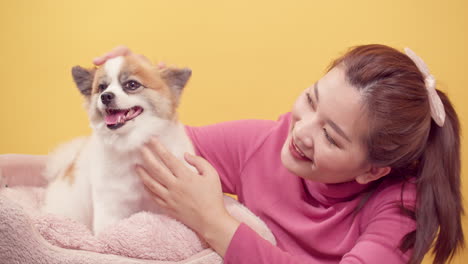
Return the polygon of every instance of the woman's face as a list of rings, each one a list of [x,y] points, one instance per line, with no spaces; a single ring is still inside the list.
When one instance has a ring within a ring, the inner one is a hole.
[[[365,175],[371,171],[371,167],[366,158],[367,152],[362,140],[367,132],[367,121],[366,114],[361,101],[361,96],[358,90],[349,84],[345,79],[344,69],[335,67],[316,83],[301,94],[295,103],[292,112],[292,118],[288,137],[283,146],[281,153],[282,164],[291,172],[302,178],[324,183],[340,183],[354,180],[360,175]]]

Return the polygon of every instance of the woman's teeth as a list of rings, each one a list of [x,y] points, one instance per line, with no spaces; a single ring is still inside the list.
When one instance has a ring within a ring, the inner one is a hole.
[[[307,158],[305,154],[300,150],[294,142],[293,141],[293,146],[298,153],[301,157]]]

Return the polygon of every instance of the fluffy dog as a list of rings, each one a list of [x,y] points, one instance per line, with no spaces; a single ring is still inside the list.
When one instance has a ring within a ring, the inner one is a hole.
[[[76,139],[58,148],[50,157],[46,171],[50,184],[47,189],[44,208],[47,212],[69,217],[84,224],[97,234],[108,225],[139,211],[159,212],[134,169],[140,158],[137,149],[155,135],[174,155],[182,160],[184,152],[194,153],[193,147],[185,132],[183,125],[178,122],[176,111],[182,91],[191,75],[191,69],[166,68],[160,69],[144,58],[134,54],[110,59],[101,68],[87,69],[77,66],[72,69],[73,78],[80,92],[83,96],[93,132],[90,137]]]

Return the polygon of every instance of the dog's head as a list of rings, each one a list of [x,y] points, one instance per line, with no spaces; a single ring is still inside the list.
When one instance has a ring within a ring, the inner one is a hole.
[[[109,143],[114,144],[126,145],[125,149],[135,147],[147,140],[149,136],[155,135],[177,119],[176,111],[181,93],[191,75],[191,69],[165,68],[161,69],[154,65],[142,56],[133,54],[126,56],[122,56],[108,60],[101,68],[86,69],[79,66],[73,67],[72,72],[73,78],[79,90],[85,99],[91,124],[96,133]]]

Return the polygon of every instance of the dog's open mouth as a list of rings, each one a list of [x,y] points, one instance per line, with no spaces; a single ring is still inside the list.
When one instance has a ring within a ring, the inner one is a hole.
[[[131,120],[135,118],[140,115],[143,111],[143,108],[139,106],[135,106],[129,109],[112,109],[108,108],[106,111],[105,121],[108,128],[111,129],[117,129],[123,126],[126,122]]]

